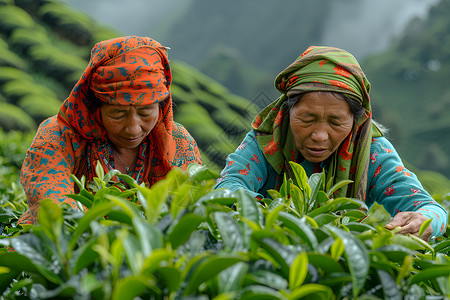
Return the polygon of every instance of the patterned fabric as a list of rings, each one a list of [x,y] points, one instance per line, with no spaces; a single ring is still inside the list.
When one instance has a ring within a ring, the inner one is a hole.
[[[415,211],[432,220],[433,235],[437,237],[442,235],[445,231],[447,226],[447,213],[444,208],[437,203],[422,186],[414,173],[406,169],[392,144],[384,137],[372,138],[370,149],[370,157],[368,171],[366,205],[370,208],[376,202],[384,207],[392,217],[401,211]],[[226,188],[234,191],[242,188],[251,196],[255,198],[268,198],[267,189],[279,189],[283,179],[270,164],[261,150],[257,140],[257,136],[254,130],[249,132],[237,150],[228,156],[225,167],[222,171],[215,188]],[[322,171],[323,164],[315,164],[305,160],[301,164],[308,175]]]
[[[260,112],[255,118],[252,124],[257,133],[257,140],[266,158],[276,171],[280,174],[287,173],[289,166],[288,161],[293,160],[301,156],[294,142],[289,123],[288,108],[286,101],[289,96],[306,92],[317,91],[325,91],[342,93],[359,102],[363,107],[365,112],[361,118],[356,121],[356,127],[342,143],[338,150],[333,154],[328,165],[327,180],[332,177],[337,182],[347,179],[353,180],[353,184],[344,186],[336,193],[336,197],[346,196],[364,200],[366,193],[366,185],[370,144],[371,138],[383,135],[370,120],[372,115],[369,96],[370,84],[360,67],[356,59],[349,53],[340,49],[329,47],[320,47],[312,46],[307,49],[298,59],[279,74],[275,81],[276,88],[282,93],[280,97]]]
[[[100,109],[93,106],[93,96],[105,103],[116,105],[146,105],[159,103],[159,117],[155,126],[139,147],[137,162],[135,168],[131,173],[132,177],[150,186],[166,176],[167,172],[175,166],[186,169],[189,163],[201,163],[201,158],[196,143],[184,127],[173,121],[172,102],[170,91],[171,73],[165,47],[158,42],[147,37],[128,36],[100,42],[94,46],[88,66],[68,97],[62,105],[58,115],[48,119],[41,124],[28,152],[22,168],[21,182],[27,195],[30,210],[22,216],[19,223],[36,223],[38,204],[43,198],[50,198],[58,202],[66,202],[75,207],[75,202],[64,196],[74,192],[74,184],[69,175],[74,174],[79,178],[84,174],[89,181],[93,178],[97,161],[100,161],[105,172],[115,168],[111,144],[108,139],[100,117]]]

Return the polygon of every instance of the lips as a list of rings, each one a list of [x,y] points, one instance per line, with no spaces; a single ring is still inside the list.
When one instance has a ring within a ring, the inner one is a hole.
[[[141,138],[140,137],[132,138],[124,138],[126,137],[122,138],[127,142],[131,144],[133,144],[141,141]]]
[[[311,156],[321,156],[326,153],[328,149],[326,148],[320,148],[310,147],[306,147],[307,151],[309,152]]]

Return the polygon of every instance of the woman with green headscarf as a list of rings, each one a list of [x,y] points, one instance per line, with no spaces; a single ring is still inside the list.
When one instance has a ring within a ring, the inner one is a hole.
[[[275,85],[282,95],[259,113],[252,123],[253,130],[249,132],[235,152],[229,155],[215,187],[235,190],[242,188],[255,198],[268,197],[267,189],[279,189],[285,173],[289,178],[291,173],[289,161],[293,161],[302,165],[308,175],[325,170],[327,181],[332,177],[335,183],[348,178],[352,183],[341,188],[335,193],[335,197],[351,197],[364,201],[369,208],[376,202],[384,206],[387,211],[393,217],[385,228],[392,229],[398,226],[402,227],[400,232],[418,235],[421,224],[428,219],[433,219],[431,225],[422,237],[428,240],[431,236],[438,237],[445,232],[447,220],[447,212],[425,191],[415,175],[406,169],[394,148],[372,120],[372,114],[369,95],[370,84],[357,61],[350,53],[336,48],[311,46],[300,57],[277,76]]]

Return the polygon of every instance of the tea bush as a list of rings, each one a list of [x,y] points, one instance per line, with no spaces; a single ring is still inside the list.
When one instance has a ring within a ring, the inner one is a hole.
[[[56,204],[50,200],[44,200],[39,211],[39,224],[0,239],[0,288],[7,299],[299,299],[444,299],[450,295],[449,279],[450,265],[447,255],[450,248],[450,242],[446,239],[431,244],[413,236],[400,235],[379,225],[373,226],[359,221],[366,216],[364,210],[365,204],[357,200],[347,198],[329,199],[334,190],[347,182],[342,182],[335,186],[327,186],[319,173],[308,179],[300,165],[293,165],[298,185],[286,179],[280,191],[270,191],[272,199],[255,200],[242,191],[212,190],[217,174],[204,166],[190,165],[187,172],[176,169],[169,172],[167,178],[148,188],[138,184],[130,177],[114,171],[104,174],[100,167],[93,182],[86,183],[84,178],[75,179],[81,192],[69,196],[79,202],[79,209]]]

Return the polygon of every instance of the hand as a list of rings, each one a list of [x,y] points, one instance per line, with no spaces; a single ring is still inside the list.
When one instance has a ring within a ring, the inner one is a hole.
[[[391,230],[397,227],[401,227],[399,233],[404,234],[409,233],[418,236],[420,228],[423,222],[426,222],[427,218],[419,213],[415,212],[399,212],[391,219],[389,223],[385,225],[385,229]],[[432,228],[430,224],[421,237],[424,241],[429,241],[430,238],[433,232]]]

